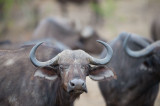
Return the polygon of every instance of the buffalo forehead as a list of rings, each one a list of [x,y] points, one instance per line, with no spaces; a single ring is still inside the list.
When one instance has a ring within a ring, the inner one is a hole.
[[[88,54],[82,50],[65,50],[59,54],[59,59],[58,63],[61,64],[88,64],[89,63],[88,59],[89,61]]]

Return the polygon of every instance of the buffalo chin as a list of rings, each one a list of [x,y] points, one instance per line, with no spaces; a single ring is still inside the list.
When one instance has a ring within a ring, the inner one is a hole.
[[[83,90],[71,90],[67,92],[72,95],[73,94],[82,94],[83,92],[87,93],[87,91]]]

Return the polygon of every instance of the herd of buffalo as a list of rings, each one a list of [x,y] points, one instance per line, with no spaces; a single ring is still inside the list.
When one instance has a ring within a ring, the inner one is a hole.
[[[81,29],[75,29],[75,23],[66,22],[52,18],[48,18],[40,22],[33,35],[32,40],[21,43],[13,43],[9,41],[0,42],[0,106],[73,106],[76,99],[78,99],[83,92],[87,92],[86,77],[88,76],[93,80],[98,82],[101,93],[103,96],[107,106],[154,106],[155,100],[158,94],[159,89],[160,75],[160,23],[153,22],[151,29],[152,37],[154,41],[142,37],[138,35],[125,32],[119,34],[114,40],[107,44],[103,39],[99,37],[97,32],[93,28],[88,26]],[[98,54],[98,57],[94,56]],[[15,48],[17,49],[10,49]]]

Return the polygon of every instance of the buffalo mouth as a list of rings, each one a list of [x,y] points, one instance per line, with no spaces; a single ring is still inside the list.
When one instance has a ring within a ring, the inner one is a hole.
[[[87,89],[67,89],[67,92],[70,94],[82,94],[83,92],[87,93]]]
[[[72,93],[76,94],[80,94],[84,92],[88,93],[87,92],[87,89],[85,81],[81,79],[72,79],[68,84],[67,88],[67,92],[71,94]]]
[[[84,92],[88,93],[86,91],[80,90],[72,90],[67,93],[72,94],[82,94]]]

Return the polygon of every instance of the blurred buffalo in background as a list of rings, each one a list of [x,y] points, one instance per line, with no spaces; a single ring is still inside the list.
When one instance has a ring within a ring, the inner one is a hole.
[[[99,45],[101,44],[95,43],[96,40],[102,40],[102,39],[98,34],[92,27],[88,26],[84,28],[81,28],[80,24],[78,24],[74,22],[68,21],[64,19],[58,18],[49,18],[42,20],[38,26],[37,27],[31,39],[32,40],[17,42],[16,43],[8,40],[2,41],[0,43],[0,49],[15,49],[25,45],[35,44],[42,41],[48,42],[48,44],[53,45],[57,45],[59,48],[61,44],[62,45],[62,49],[66,44],[66,48],[77,49],[81,49],[87,52],[94,54],[99,54],[103,49],[103,47]]]
[[[63,19],[49,18],[42,20],[36,29],[33,36],[33,39],[42,39],[47,38],[56,40],[61,42],[72,49],[81,49],[87,52],[95,54],[99,54],[103,49],[103,47],[96,43],[94,42],[97,40],[102,40],[102,39],[98,34],[93,28],[88,26],[84,28],[81,28],[80,24],[77,25],[77,23],[68,21]]]
[[[47,42],[45,44],[49,47],[51,47],[56,48],[54,47],[61,49],[59,50],[71,49],[69,47],[58,41],[53,39],[46,38],[44,39],[31,40],[24,42],[16,42],[16,43],[9,40],[1,41],[0,42],[0,50],[11,50],[20,49],[20,48],[25,46],[34,45],[40,42]]]
[[[110,82],[105,81],[99,82],[99,86],[102,94],[106,102],[106,106],[154,106],[155,100],[158,94],[159,89],[160,73],[160,41],[152,42],[137,35],[126,33],[121,33],[118,37],[113,40],[110,44],[113,49],[113,57],[108,65],[110,67],[116,72],[117,76],[117,80],[113,80]],[[106,54],[104,50],[102,57]]]

